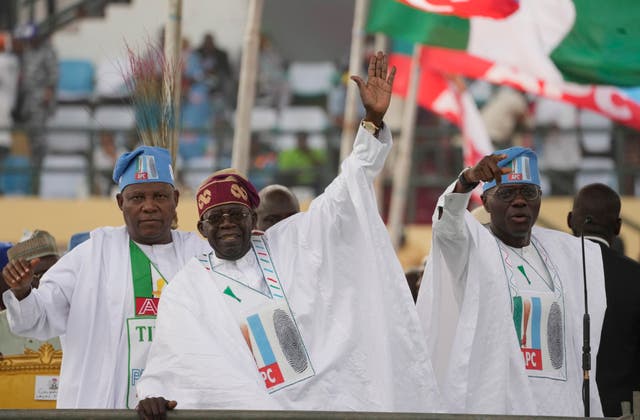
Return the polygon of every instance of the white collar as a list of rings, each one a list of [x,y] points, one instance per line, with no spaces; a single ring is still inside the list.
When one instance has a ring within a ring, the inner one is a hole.
[[[604,239],[600,237],[591,235],[584,235],[584,238],[596,242],[600,243],[607,246],[608,247],[610,247],[610,244]]]
[[[223,266],[234,266],[238,267],[245,266],[255,266],[257,263],[252,247],[242,257],[236,260],[228,260],[217,257],[214,250],[210,253],[211,257],[212,268]]]

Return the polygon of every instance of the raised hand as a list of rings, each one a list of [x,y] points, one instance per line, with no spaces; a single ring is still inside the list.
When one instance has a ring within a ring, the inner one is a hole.
[[[16,297],[20,300],[27,296],[30,292],[32,285],[34,273],[34,268],[41,259],[37,258],[29,261],[21,259],[11,261],[3,268],[2,275],[4,282],[9,286]]]
[[[388,109],[390,102],[393,82],[396,71],[395,65],[388,73],[388,68],[387,55],[380,51],[376,55],[371,57],[368,68],[368,77],[366,82],[358,76],[352,74],[351,78],[358,86],[362,102],[366,111],[365,120],[373,122],[376,126],[381,127],[384,115]]]
[[[473,167],[468,170],[465,174],[466,178],[469,182],[475,182],[482,181],[486,182],[495,180],[496,184],[500,184],[502,180],[502,175],[512,172],[509,167],[504,167],[502,168],[498,166],[499,162],[508,156],[505,154],[485,156]]]

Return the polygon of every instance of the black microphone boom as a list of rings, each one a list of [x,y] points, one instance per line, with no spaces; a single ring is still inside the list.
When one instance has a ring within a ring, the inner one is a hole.
[[[583,371],[583,382],[582,393],[585,417],[590,417],[590,379],[591,359],[590,336],[590,317],[588,309],[588,297],[586,271],[585,251],[584,240],[584,226],[592,222],[592,217],[587,215],[585,219],[581,233],[582,261],[584,288],[584,304],[583,327],[582,367]]]

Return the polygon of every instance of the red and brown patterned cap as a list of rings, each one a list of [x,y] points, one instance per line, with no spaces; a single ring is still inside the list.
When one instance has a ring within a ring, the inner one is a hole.
[[[205,180],[197,190],[196,201],[199,217],[205,212],[211,208],[225,204],[240,204],[248,207],[253,210],[258,206],[260,201],[258,193],[253,185],[246,177],[236,170],[231,168],[218,171],[213,174]]]

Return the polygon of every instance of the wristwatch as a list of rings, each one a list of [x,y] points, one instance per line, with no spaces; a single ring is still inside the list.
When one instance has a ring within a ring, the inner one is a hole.
[[[461,171],[458,177],[458,181],[461,185],[466,191],[470,191],[472,190],[479,185],[479,181],[473,182],[469,182],[464,175],[466,171],[467,171],[471,168],[469,166]]]
[[[370,132],[373,136],[377,137],[382,127],[380,127],[376,126],[373,122],[365,120],[361,120],[361,126],[366,130]]]

